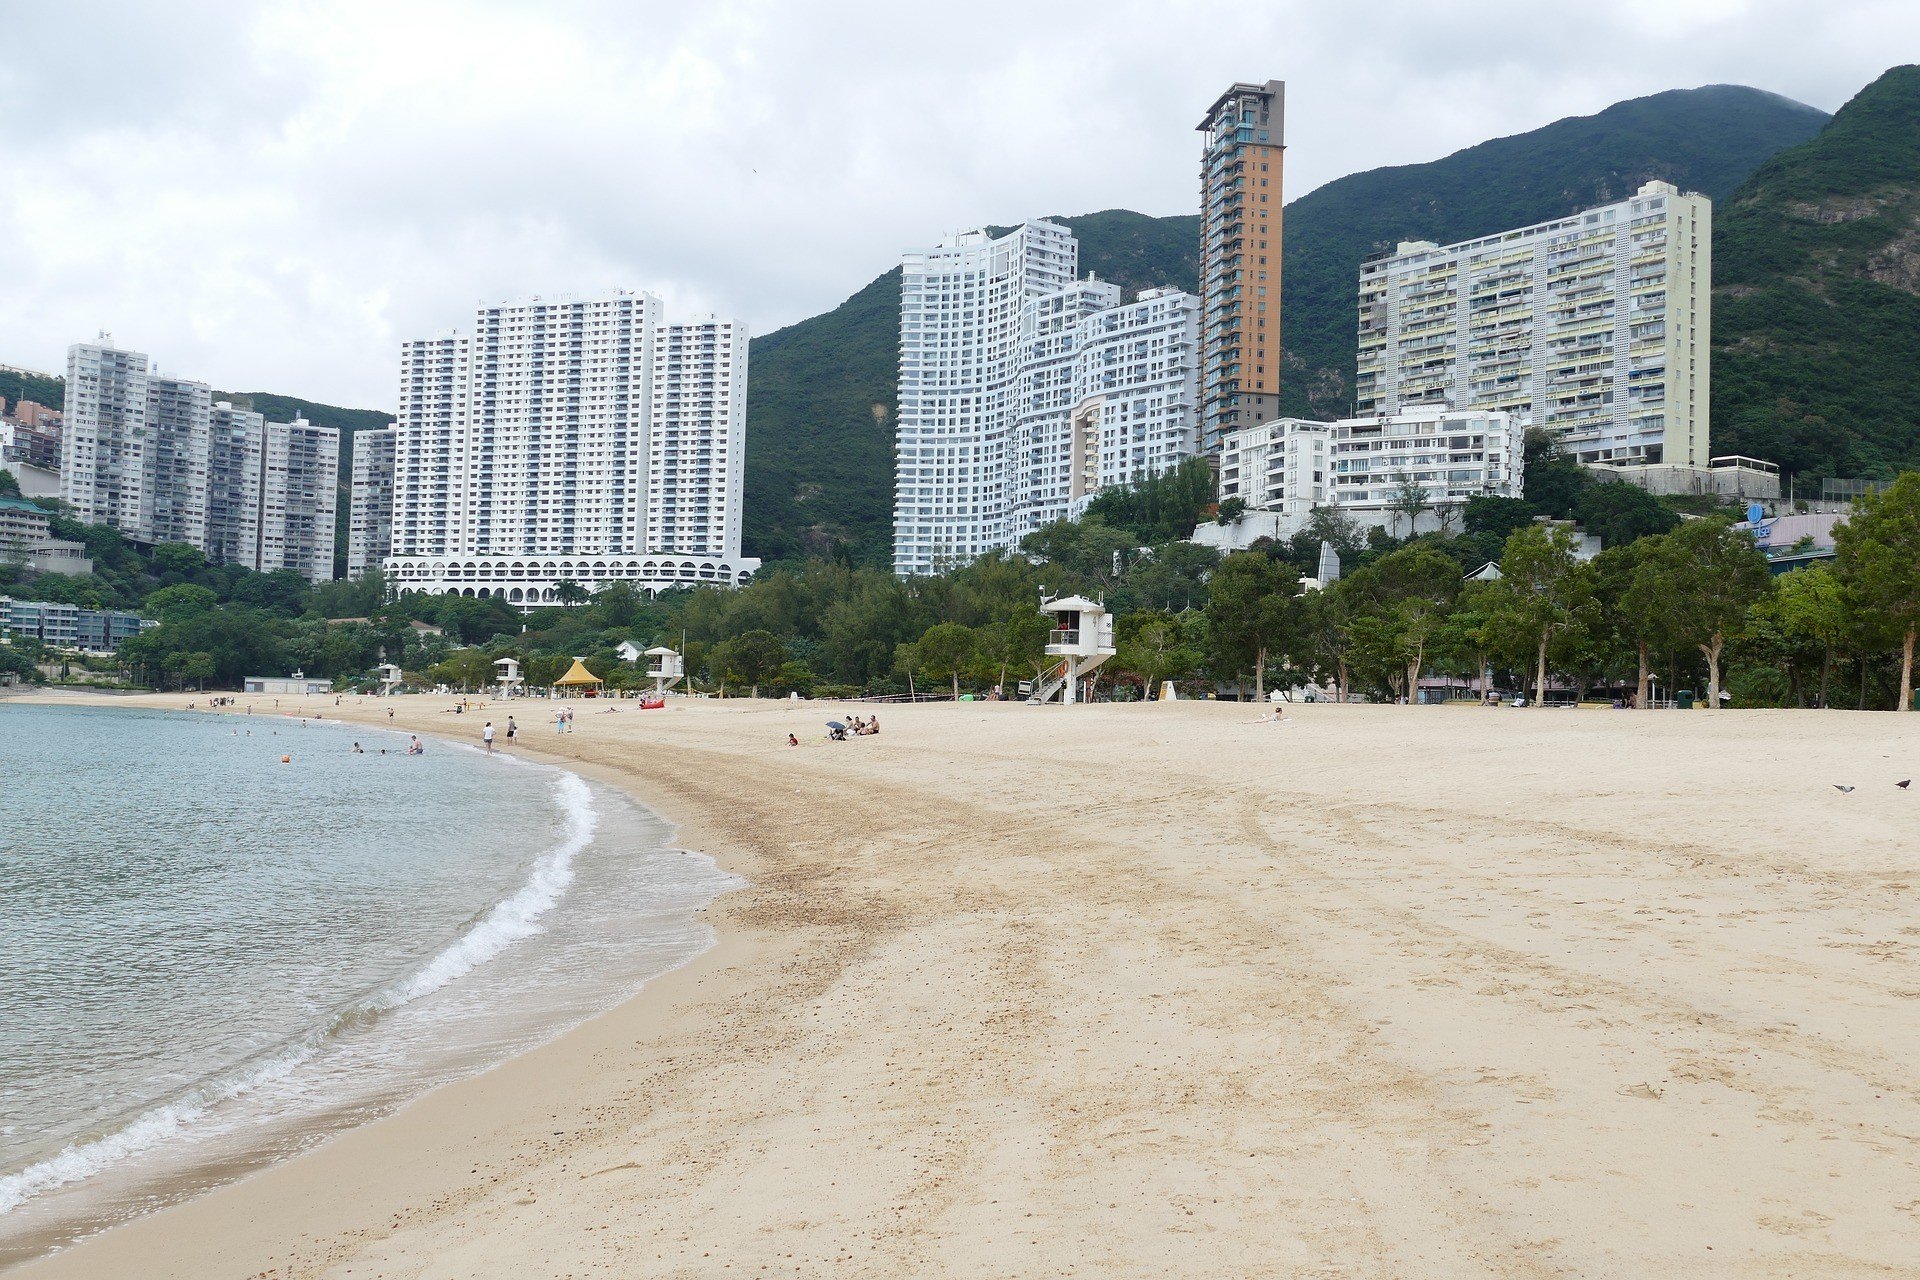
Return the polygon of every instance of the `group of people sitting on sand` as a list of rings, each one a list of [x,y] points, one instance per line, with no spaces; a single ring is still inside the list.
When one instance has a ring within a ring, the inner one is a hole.
[[[873,736],[879,733],[877,715],[864,721],[857,716],[852,718],[849,727],[849,731],[852,736]]]

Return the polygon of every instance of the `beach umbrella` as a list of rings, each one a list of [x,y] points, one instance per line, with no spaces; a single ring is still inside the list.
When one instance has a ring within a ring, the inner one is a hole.
[[[833,730],[844,730],[847,726],[843,723],[838,721],[829,721],[825,726]]]

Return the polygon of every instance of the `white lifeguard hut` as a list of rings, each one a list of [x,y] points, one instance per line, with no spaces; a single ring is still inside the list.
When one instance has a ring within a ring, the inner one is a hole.
[[[1049,632],[1045,653],[1059,660],[1027,699],[1030,705],[1045,704],[1058,694],[1065,705],[1080,701],[1079,687],[1082,680],[1115,654],[1114,620],[1101,603],[1079,596],[1042,601],[1041,610],[1055,615],[1058,624]]]
[[[660,697],[684,678],[684,658],[678,651],[666,646],[656,646],[645,651],[643,655],[649,659],[647,675],[654,683],[654,693]]]
[[[376,668],[381,696],[392,696],[398,686],[404,682],[404,672],[399,665],[390,662],[379,664]]]
[[[503,699],[512,698],[525,687],[519,660],[509,657],[503,657],[494,661],[495,680]]]

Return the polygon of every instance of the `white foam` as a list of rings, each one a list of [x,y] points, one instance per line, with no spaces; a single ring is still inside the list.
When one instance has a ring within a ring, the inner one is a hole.
[[[444,987],[495,958],[512,944],[542,931],[541,918],[559,902],[574,879],[573,859],[590,844],[599,819],[590,789],[576,774],[562,773],[555,786],[555,801],[564,822],[562,838],[536,860],[526,881],[514,894],[495,905],[458,939],[413,974],[336,1017],[328,1027],[238,1075],[141,1114],[123,1128],[95,1140],[70,1146],[55,1155],[0,1180],[0,1216],[38,1196],[79,1181],[172,1139],[190,1137],[189,1129],[218,1104],[235,1099],[283,1078],[316,1055],[336,1029],[396,1009]]]

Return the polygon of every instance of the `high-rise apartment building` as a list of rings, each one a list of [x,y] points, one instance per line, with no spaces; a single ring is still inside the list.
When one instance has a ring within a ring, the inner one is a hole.
[[[1712,213],[1709,199],[1655,180],[1628,199],[1548,222],[1446,246],[1414,241],[1361,266],[1357,411],[1392,415],[1417,404],[1500,410],[1553,434],[1581,461],[1707,466]]]
[[[109,524],[131,539],[147,543],[182,542],[202,550],[212,561],[268,570],[292,567],[313,581],[331,580],[338,432],[297,420],[291,424],[268,424],[261,415],[224,402],[214,405],[208,385],[154,374],[147,355],[117,348],[104,338],[98,343],[73,345],[69,352],[66,463],[62,470],[61,494],[86,522]]]
[[[298,416],[291,423],[266,423],[261,490],[258,568],[262,571],[291,570],[316,583],[333,579],[338,491],[339,429],[316,425]]]
[[[408,343],[403,347],[400,411],[395,428],[391,554],[384,563],[392,589],[503,598],[520,605],[552,603],[563,581],[590,589],[621,580],[653,592],[677,586],[738,585],[759,565],[740,554],[747,332],[735,323],[665,326],[660,300],[646,293],[622,292],[588,300],[548,299],[479,308],[472,334]]]
[[[1278,418],[1282,367],[1281,295],[1282,183],[1284,149],[1284,83],[1271,80],[1263,84],[1236,83],[1214,103],[1196,129],[1205,135],[1201,169],[1201,425],[1204,448],[1217,450],[1222,434]]]
[[[149,358],[143,353],[115,348],[104,334],[98,344],[75,344],[69,348],[65,410],[67,417],[60,497],[74,507],[76,519],[109,525],[134,538],[151,537],[152,443],[147,430]]]
[[[1075,514],[1102,488],[1130,483],[1166,469],[1196,450],[1198,299],[1176,290],[1150,290],[1123,306],[1117,285],[1076,278],[1077,243],[1065,227],[1030,221],[997,239],[975,230],[906,256],[902,290],[900,406],[896,447],[895,573],[924,574],[1012,545],[1043,524]]]
[[[154,374],[146,354],[115,348],[105,337],[96,344],[76,344],[69,349],[67,420],[60,494],[84,521],[109,524],[133,540],[151,543],[182,542],[202,547],[207,524],[210,389],[207,385]]]
[[[702,322],[665,325],[655,333],[652,362],[652,394],[645,477],[645,546],[655,551],[675,555],[737,558],[741,547],[748,331],[738,323],[710,318]]]
[[[209,558],[219,563],[259,568],[260,522],[265,460],[266,423],[263,414],[237,408],[224,400],[211,406],[208,474],[209,514],[204,550]]]
[[[346,574],[351,579],[379,566],[392,551],[395,483],[395,459],[398,434],[397,425],[379,429],[358,431],[352,436]]]
[[[1077,273],[1077,243],[1066,227],[1032,220],[996,239],[976,230],[947,238],[934,249],[907,253],[903,263],[899,405],[896,433],[895,573],[923,574],[1007,545],[1011,496],[1007,475],[1021,319],[1027,301],[1069,287]]]

